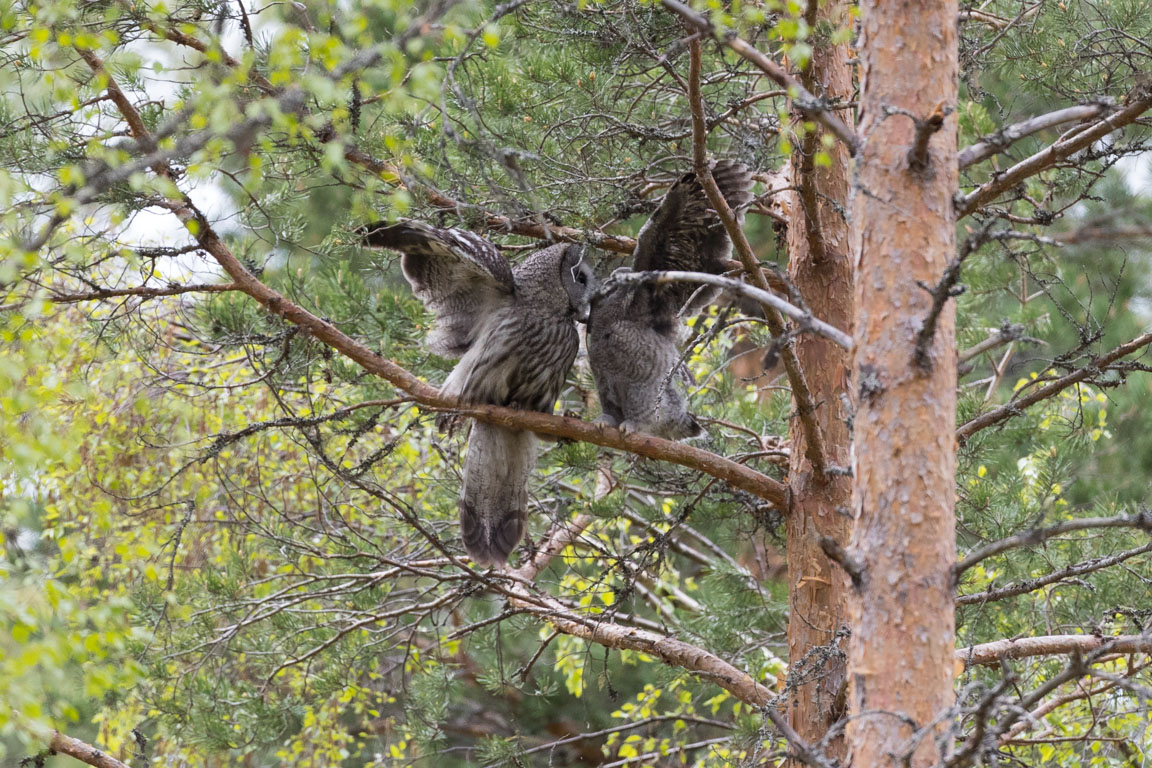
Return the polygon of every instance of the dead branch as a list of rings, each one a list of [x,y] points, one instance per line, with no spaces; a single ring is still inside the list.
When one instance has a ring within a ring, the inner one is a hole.
[[[946,117],[953,111],[952,107],[940,103],[928,118],[914,118],[915,130],[913,145],[909,150],[907,157],[910,169],[917,172],[924,172],[929,166],[929,158],[928,147],[931,137],[942,128]]]
[[[1021,340],[1025,330],[1025,326],[1018,324],[1010,324],[1005,322],[1003,326],[985,340],[976,344],[972,347],[958,352],[958,362],[962,364],[983,353],[997,348],[1012,341]]]
[[[1100,103],[1069,107],[1027,119],[1003,128],[960,151],[958,157],[958,168],[962,170],[1004,151],[1018,140],[1047,129],[1069,122],[1086,120],[1100,115],[1112,109],[1107,105]]]
[[[824,536],[819,539],[819,544],[822,550],[828,558],[839,565],[851,579],[853,586],[858,587],[862,584],[864,576],[864,566],[848,552],[840,543],[830,536]]]
[[[755,287],[734,279],[706,273],[673,271],[645,272],[622,272],[613,275],[610,280],[617,282],[644,282],[658,284],[681,282],[689,282],[716,286],[736,294],[755,300],[796,320],[801,330],[807,330],[829,339],[844,349],[852,350],[854,346],[852,338],[846,333],[814,317],[808,312],[761,288]]]

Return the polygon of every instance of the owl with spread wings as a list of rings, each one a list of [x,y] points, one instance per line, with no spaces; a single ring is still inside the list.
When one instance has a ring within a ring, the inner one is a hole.
[[[551,413],[578,351],[579,341],[575,321],[586,321],[597,280],[581,245],[559,244],[541,249],[513,267],[492,243],[469,231],[436,228],[412,220],[393,224],[377,223],[360,228],[364,244],[400,252],[402,272],[418,298],[436,315],[436,322],[426,341],[430,349],[439,355],[460,359],[442,386],[442,393],[468,403],[497,405]],[[526,530],[528,483],[536,464],[537,440],[533,433],[476,421],[471,426],[459,504],[462,540],[469,556],[480,565],[505,563]]]

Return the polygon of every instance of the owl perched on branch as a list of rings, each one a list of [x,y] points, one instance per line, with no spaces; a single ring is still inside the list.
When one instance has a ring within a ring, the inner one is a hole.
[[[593,302],[588,323],[587,341],[591,367],[597,383],[605,423],[625,430],[640,431],[671,439],[682,439],[698,435],[702,429],[689,412],[679,382],[688,375],[679,362],[676,342],[683,325],[681,320],[714,300],[717,291],[692,284],[653,285],[642,283],[608,284]],[[694,172],[679,178],[639,233],[633,256],[633,271],[686,271],[722,273],[731,251],[731,241]],[[745,166],[721,160],[712,165],[712,174],[725,200],[741,220],[744,208],[753,200],[751,173]]]
[[[416,294],[437,317],[426,343],[433,352],[460,360],[442,386],[442,393],[467,403],[492,404],[551,413],[580,345],[574,322],[587,320],[590,299],[596,287],[595,276],[581,246],[562,244],[545,247],[513,268],[493,244],[473,233],[454,229],[439,229],[413,221],[394,224],[378,223],[360,228],[364,244],[400,252],[402,271]],[[471,430],[459,503],[462,539],[469,556],[480,565],[505,563],[526,529],[528,482],[536,464],[536,438],[532,433],[474,421]]]

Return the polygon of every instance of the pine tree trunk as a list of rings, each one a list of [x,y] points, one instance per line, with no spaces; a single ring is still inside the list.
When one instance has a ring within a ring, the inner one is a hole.
[[[935,286],[955,252],[953,198],[957,183],[955,117],[946,117],[939,132],[917,131],[917,123],[953,112],[957,97],[957,2],[915,3],[867,0],[861,3],[859,151],[852,212],[857,261],[855,318],[857,408],[855,418],[856,523],[850,555],[861,567],[861,581],[851,600],[850,680],[848,746],[852,766],[928,766],[939,756],[933,732],[909,745],[915,727],[925,727],[953,702],[954,606],[950,575],[954,557],[955,356],[953,302],[946,302],[927,358],[918,362],[913,358],[917,335],[933,301],[918,283]],[[927,155],[916,154],[917,134],[927,139]]]
[[[819,541],[826,536],[847,547],[851,528],[852,479],[842,474],[821,473],[813,468],[809,443],[798,416],[792,419],[791,456],[789,475],[792,502],[786,526],[790,617],[788,632],[790,668],[794,684],[788,714],[793,727],[807,742],[817,743],[845,712],[847,639],[836,634],[847,622],[847,602],[850,584],[843,571],[823,554]],[[825,167],[814,162],[824,132],[815,132],[801,143],[792,159],[798,193],[792,198],[788,228],[789,276],[816,316],[851,334],[852,330],[854,291],[849,225],[846,214],[849,200],[850,156],[842,142],[830,149],[831,164]],[[813,333],[796,338],[796,353],[806,377],[824,445],[826,464],[842,467],[850,465],[851,353]],[[816,38],[811,63],[800,76],[807,90],[819,97],[852,101],[852,82],[848,46]],[[821,3],[812,24],[825,36],[847,24],[848,3],[840,0]],[[825,755],[841,761],[846,754],[843,736],[826,743]]]

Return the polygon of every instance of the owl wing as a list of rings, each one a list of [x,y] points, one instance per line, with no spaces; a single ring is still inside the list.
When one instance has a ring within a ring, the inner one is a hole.
[[[511,301],[515,295],[515,283],[509,263],[492,243],[466,230],[436,228],[416,221],[404,221],[394,224],[379,222],[361,227],[358,231],[366,245],[400,252],[402,270],[413,291],[436,316],[436,324],[426,341],[433,352],[448,357],[461,357],[470,347],[493,312]]]
[[[637,271],[660,270],[677,270],[715,273],[723,271],[723,262],[729,255],[730,241],[721,221],[709,202],[706,194],[695,173],[689,173],[678,180],[669,190],[661,204],[640,231],[633,254],[633,269]],[[738,212],[752,201],[753,180],[749,169],[744,165],[721,159],[712,166],[712,174],[722,195],[732,209]]]

